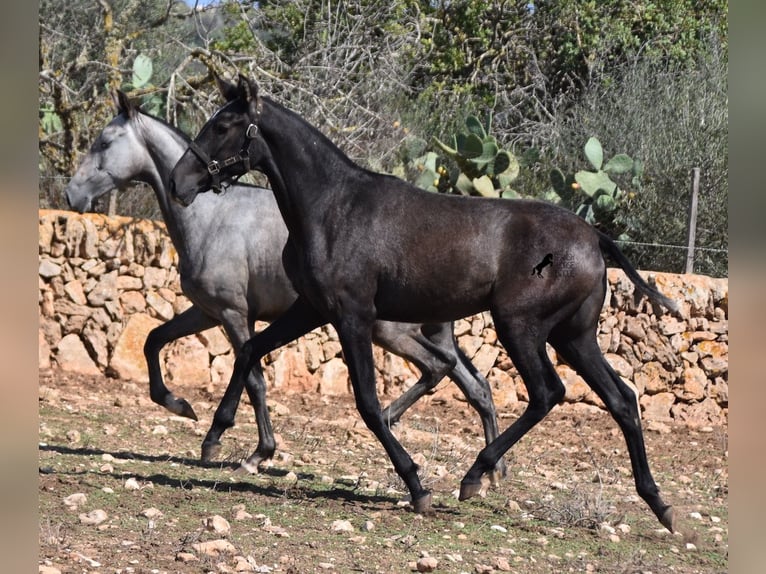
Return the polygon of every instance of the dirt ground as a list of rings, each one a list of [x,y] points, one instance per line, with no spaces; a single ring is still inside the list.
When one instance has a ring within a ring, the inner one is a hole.
[[[279,444],[276,458],[256,475],[236,474],[237,462],[254,448],[257,437],[251,406],[243,399],[235,427],[224,436],[220,463],[203,465],[198,461],[199,449],[223,388],[187,386],[173,390],[191,402],[201,419],[197,422],[175,416],[150,402],[146,384],[46,371],[40,374],[39,501],[39,572],[133,574],[233,572],[332,573],[360,572],[391,573],[418,571],[483,573],[496,572],[716,573],[728,571],[728,428],[693,429],[672,426],[669,433],[645,432],[650,466],[666,500],[676,507],[682,531],[674,535],[663,528],[636,494],[625,444],[613,420],[605,413],[584,405],[559,406],[507,454],[508,475],[484,497],[458,503],[455,495],[461,479],[484,443],[479,420],[466,404],[445,400],[448,390],[442,390],[408,411],[393,431],[420,466],[423,481],[433,492],[435,515],[424,517],[414,514],[404,498],[406,493],[382,449],[357,415],[351,397],[270,394],[270,409]],[[501,413],[501,430],[521,414],[522,403],[515,412]]]

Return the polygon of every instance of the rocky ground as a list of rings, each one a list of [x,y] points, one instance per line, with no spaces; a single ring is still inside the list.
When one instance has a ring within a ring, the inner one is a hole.
[[[301,394],[271,394],[270,405],[279,443],[277,456],[258,476],[235,473],[236,463],[254,447],[256,436],[250,404],[242,403],[237,425],[226,434],[220,463],[205,465],[198,463],[199,447],[223,388],[186,386],[175,390],[193,403],[199,422],[175,417],[149,401],[146,385],[106,378],[49,371],[40,373],[39,520],[39,572],[120,574],[238,572],[426,572],[483,573],[496,572],[715,573],[728,571],[728,430],[724,425],[693,429],[667,424],[645,433],[650,464],[666,500],[676,505],[682,531],[674,535],[663,529],[635,492],[624,441],[611,417],[594,407],[580,404],[560,406],[506,455],[509,475],[483,497],[459,503],[454,493],[483,442],[479,419],[465,404],[446,399],[445,390],[430,396],[405,415],[394,431],[421,467],[423,481],[433,490],[435,515],[423,518],[411,512],[401,483],[380,446],[361,422],[350,399]],[[501,429],[514,422],[523,405],[501,415]]]

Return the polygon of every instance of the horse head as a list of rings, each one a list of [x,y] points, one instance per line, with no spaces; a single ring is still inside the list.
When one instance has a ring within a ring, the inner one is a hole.
[[[112,93],[113,102],[117,115],[102,131],[95,140],[64,191],[69,205],[72,209],[82,212],[90,210],[94,201],[111,190],[122,188],[135,178],[145,158],[138,157],[144,147],[138,144],[136,132],[133,128],[133,121],[140,112],[122,91],[117,90]]]
[[[258,85],[241,74],[236,85],[216,76],[216,84],[227,102],[210,117],[174,168],[171,176],[170,185],[172,197],[186,205],[190,204],[198,194],[210,190],[220,192],[222,182],[238,178],[253,169],[261,167],[269,155],[268,147],[260,136],[258,125],[261,109],[261,100],[258,95]]]

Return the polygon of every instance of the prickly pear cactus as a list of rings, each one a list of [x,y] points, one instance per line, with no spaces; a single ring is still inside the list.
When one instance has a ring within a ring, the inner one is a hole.
[[[600,223],[610,225],[614,222],[622,202],[633,198],[640,189],[643,166],[642,162],[622,153],[614,156],[605,163],[602,145],[596,137],[590,137],[584,147],[584,154],[592,169],[578,171],[572,175],[566,175],[555,167],[550,173],[550,180],[553,192],[555,192],[554,200],[568,207],[592,224]],[[610,176],[631,176],[630,183],[632,190],[626,193]]]
[[[512,153],[500,147],[495,137],[489,134],[491,114],[484,125],[476,116],[470,116],[465,120],[466,131],[454,134],[451,146],[434,137],[433,142],[442,152],[454,162],[456,168],[450,169],[446,167],[439,173],[440,185],[434,186],[438,191],[456,193],[464,195],[478,195],[486,197],[519,197],[510,185],[519,175],[519,162]]]

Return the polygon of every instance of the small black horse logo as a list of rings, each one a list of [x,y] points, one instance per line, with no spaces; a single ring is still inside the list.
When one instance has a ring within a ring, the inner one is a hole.
[[[541,278],[543,277],[542,273],[541,273],[544,268],[549,265],[552,265],[553,257],[553,253],[546,254],[541,262],[535,266],[534,266],[531,274],[536,275]]]

